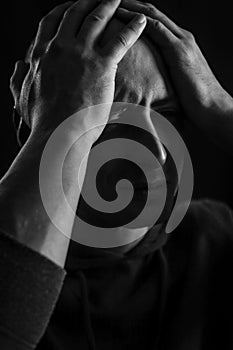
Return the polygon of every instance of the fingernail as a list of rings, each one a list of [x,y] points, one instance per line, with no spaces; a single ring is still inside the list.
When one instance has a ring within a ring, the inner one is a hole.
[[[140,23],[144,23],[146,20],[146,16],[142,14],[138,15],[137,15],[135,20]]]

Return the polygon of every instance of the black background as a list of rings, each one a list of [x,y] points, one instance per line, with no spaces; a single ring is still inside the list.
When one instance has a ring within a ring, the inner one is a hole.
[[[156,1],[157,6],[166,13],[181,26],[192,31],[203,52],[215,74],[227,91],[233,95],[233,65],[232,15],[231,2],[224,0],[220,2],[210,2],[206,0],[191,1],[177,0]],[[3,26],[1,35],[2,57],[3,57],[1,82],[2,86],[2,107],[0,133],[0,157],[1,161],[0,176],[4,175],[19,150],[16,140],[11,119],[13,101],[9,88],[9,79],[13,71],[15,61],[23,58],[26,50],[36,31],[38,23],[41,17],[59,2],[48,0],[46,2],[32,1],[27,0],[4,3],[4,10],[2,7],[2,20]],[[232,182],[233,176],[232,157],[227,155],[206,139],[206,135],[201,134],[200,131],[187,128],[185,140],[190,151],[194,167],[195,182],[194,197],[210,197],[222,200],[233,206],[233,189]]]

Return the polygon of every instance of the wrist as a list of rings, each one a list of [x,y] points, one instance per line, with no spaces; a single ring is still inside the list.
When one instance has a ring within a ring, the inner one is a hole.
[[[56,132],[62,135],[62,138],[70,142],[71,140],[75,141],[82,137],[83,142],[90,147],[99,137],[107,123],[112,104],[110,102],[97,105],[92,105],[80,104],[73,113],[68,113],[68,109],[65,113],[61,108],[58,112],[57,108],[47,111],[39,116],[34,116],[35,123],[32,127],[32,131],[29,138],[32,141],[46,144],[50,137]]]
[[[223,90],[222,94],[217,96],[214,102],[213,103],[212,110],[214,110],[219,114],[223,115],[224,116],[232,116],[233,114],[233,99],[227,92]]]
[[[201,106],[199,114],[193,120],[197,127],[201,129],[205,133],[207,137],[211,140],[220,148],[226,152],[232,155],[232,146],[233,124],[233,99],[221,86],[221,90],[219,89],[217,93],[213,94],[211,99],[205,104]]]
[[[218,128],[223,121],[229,121],[229,118],[232,119],[233,113],[233,99],[221,86],[216,89],[210,89],[208,96],[203,97],[198,100],[195,107],[190,112],[191,119],[194,124],[205,131],[206,129],[209,130],[216,127]]]
[[[208,113],[212,114],[211,115],[215,114],[220,115],[224,115],[230,113],[232,113],[233,109],[233,99],[227,91],[218,83],[216,87],[211,87],[213,88],[209,89],[209,93],[208,98],[205,99],[203,103],[204,111],[208,116]]]

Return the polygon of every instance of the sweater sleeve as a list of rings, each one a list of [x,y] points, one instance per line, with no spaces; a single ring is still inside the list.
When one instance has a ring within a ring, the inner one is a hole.
[[[6,233],[0,231],[0,350],[34,350],[45,331],[60,293],[66,273],[67,272],[44,256],[24,245]]]

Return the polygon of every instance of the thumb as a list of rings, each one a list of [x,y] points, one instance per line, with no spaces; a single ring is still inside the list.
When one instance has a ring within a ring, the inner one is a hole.
[[[146,24],[146,18],[145,16],[141,14],[137,14],[130,22],[129,24],[124,27],[123,28],[106,46],[105,49],[114,61],[118,64],[130,48],[137,40],[142,33],[145,28]]]

